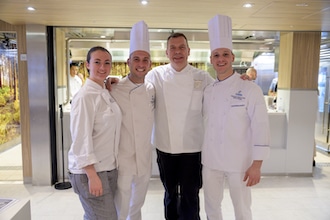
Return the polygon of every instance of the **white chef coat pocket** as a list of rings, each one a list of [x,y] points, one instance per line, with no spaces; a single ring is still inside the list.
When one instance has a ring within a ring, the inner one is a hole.
[[[230,104],[230,110],[231,115],[234,115],[237,119],[242,120],[246,118],[247,114],[246,103],[244,101],[240,100],[232,100]]]
[[[193,110],[201,110],[202,108],[203,91],[195,90],[197,91],[193,91],[191,101],[191,105],[190,109]]]

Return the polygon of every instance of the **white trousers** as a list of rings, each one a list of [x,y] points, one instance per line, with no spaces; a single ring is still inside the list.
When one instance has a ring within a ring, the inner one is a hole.
[[[151,175],[149,174],[141,176],[131,175],[123,175],[119,174],[117,182],[117,190],[115,196],[115,203],[117,211],[118,216],[118,220],[142,220],[141,213],[141,209],[144,203]]]
[[[223,220],[221,207],[221,203],[223,199],[223,195],[225,184],[225,180],[227,179],[230,195],[234,209],[235,215],[235,220],[252,220],[251,203],[251,192],[250,188],[246,186],[246,182],[243,183],[244,173],[232,173],[224,172],[207,168],[208,167],[203,166],[203,184],[205,204],[205,210],[208,220]]]

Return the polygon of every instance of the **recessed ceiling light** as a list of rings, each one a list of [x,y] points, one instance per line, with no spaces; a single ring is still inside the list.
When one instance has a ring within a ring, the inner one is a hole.
[[[309,5],[306,3],[299,3],[295,5],[298,7],[307,7]]]
[[[148,4],[148,0],[140,0],[141,4],[143,5],[147,5]]]
[[[107,37],[103,35],[101,36],[99,37],[101,38],[105,38]]]
[[[35,11],[35,8],[30,6],[26,8],[28,9],[27,10],[31,11]]]
[[[250,8],[254,6],[254,4],[252,3],[246,3],[242,6],[245,8]]]

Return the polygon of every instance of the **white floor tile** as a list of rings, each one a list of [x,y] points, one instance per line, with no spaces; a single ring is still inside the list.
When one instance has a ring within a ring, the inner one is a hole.
[[[253,203],[252,207],[254,220],[330,220],[330,156],[323,153],[318,153],[316,159],[316,165],[312,177],[294,176],[264,176],[260,184],[252,188],[252,195]],[[78,197],[71,189],[65,190],[57,190],[50,186],[44,187],[33,186],[28,184],[24,185],[19,181],[0,181],[0,197],[20,199],[21,198],[29,198],[31,202],[31,208],[32,220],[83,220],[83,211]],[[150,182],[149,189],[143,209],[143,220],[159,220],[163,219],[163,198],[164,192],[162,184],[158,178],[153,178]],[[226,190],[224,196],[224,200],[222,204],[224,220],[235,220],[233,209],[228,191]],[[201,219],[206,220],[204,209],[203,191],[202,189],[200,195],[201,203]]]

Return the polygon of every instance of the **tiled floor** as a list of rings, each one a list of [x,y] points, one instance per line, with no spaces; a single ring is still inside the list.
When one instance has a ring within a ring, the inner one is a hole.
[[[23,180],[22,167],[22,157],[21,146],[20,144],[1,153],[0,151],[0,181],[21,181]]]
[[[330,155],[318,152],[316,159],[316,166],[314,169],[313,177],[273,176],[268,176],[263,178],[260,184],[253,188],[253,210],[254,220],[330,220]],[[0,181],[0,197],[20,199],[23,198],[29,198],[31,202],[31,206],[32,220],[81,220],[83,213],[78,197],[73,193],[72,189],[64,190],[57,190],[50,186],[39,187],[28,185],[24,185],[19,181]],[[163,187],[158,179],[152,179],[150,185],[145,204],[143,208],[143,220],[158,220],[163,219]],[[226,191],[223,206],[224,220],[234,220],[233,210],[227,189]],[[201,191],[201,216],[202,220],[206,220],[203,201],[203,191]],[[0,154],[0,167],[3,159]]]

